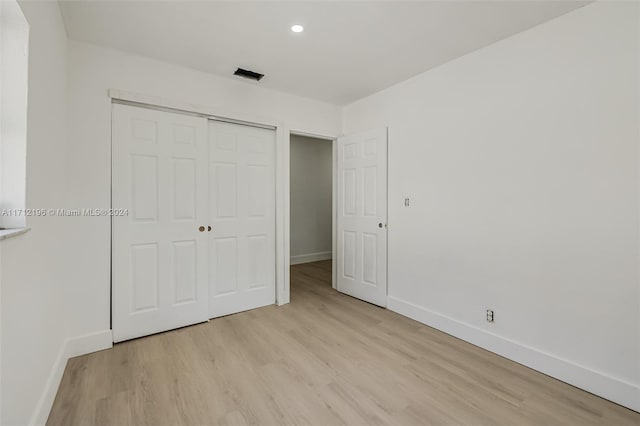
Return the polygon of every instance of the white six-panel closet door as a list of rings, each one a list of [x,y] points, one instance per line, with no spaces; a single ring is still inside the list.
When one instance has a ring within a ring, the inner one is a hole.
[[[112,277],[113,335],[116,342],[208,320],[207,211],[207,119],[118,104],[114,104],[112,120],[112,207],[129,209],[129,215],[112,218]]]
[[[214,227],[209,236],[209,247],[210,317],[217,317],[275,303],[275,130],[266,129],[216,121],[209,121],[209,223]]]

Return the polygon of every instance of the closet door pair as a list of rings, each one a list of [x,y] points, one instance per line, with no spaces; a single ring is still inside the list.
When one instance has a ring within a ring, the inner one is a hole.
[[[112,319],[114,342],[122,341],[205,321],[209,319],[275,303],[275,130],[216,121],[201,117],[114,103],[112,114],[112,209],[127,209],[128,214],[112,216]]]

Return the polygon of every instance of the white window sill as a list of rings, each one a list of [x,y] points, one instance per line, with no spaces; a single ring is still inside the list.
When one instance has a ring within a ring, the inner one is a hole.
[[[14,228],[10,229],[0,229],[0,241],[18,236],[19,235],[24,234],[30,230],[30,228]]]

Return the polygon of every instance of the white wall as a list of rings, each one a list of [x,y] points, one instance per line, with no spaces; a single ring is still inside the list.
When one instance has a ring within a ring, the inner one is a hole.
[[[638,144],[639,128],[638,9],[634,3],[595,3],[453,61],[344,108],[345,133],[389,125],[389,307],[635,409],[640,409],[640,344]],[[485,322],[485,308],[495,309],[495,324]],[[411,207],[403,207],[403,198],[411,197]]]
[[[110,100],[107,96],[107,89],[114,88],[212,108],[221,111],[228,111],[229,116],[243,118],[247,116],[283,122],[286,128],[317,134],[337,134],[340,124],[340,110],[335,106],[260,88],[255,85],[211,75],[166,63],[78,42],[69,42],[69,143],[67,149],[67,184],[70,188],[68,202],[71,207],[109,207],[110,197]],[[74,300],[79,308],[69,322],[73,336],[108,329],[110,313],[109,300],[110,291],[109,274],[110,229],[109,218],[96,218],[80,218],[74,225],[75,232],[68,239],[68,255],[77,259],[77,267],[69,281]]]
[[[310,262],[331,259],[332,241],[332,197],[333,155],[332,141],[296,135],[291,135],[290,142],[290,224],[291,264]]]
[[[31,217],[26,221],[32,231],[9,240],[2,241],[2,255],[0,267],[1,297],[1,320],[2,349],[0,370],[2,417],[0,421],[3,425],[27,424],[36,410],[66,337],[65,313],[67,309],[64,284],[68,276],[63,271],[66,259],[64,223],[52,217]],[[25,2],[20,4],[30,26],[26,190],[26,205],[30,208],[61,206],[65,197],[66,89],[66,59],[67,39],[57,4],[53,2],[39,3]]]
[[[633,4],[595,4],[433,70],[346,108],[344,115],[348,132],[389,124],[389,290],[391,307],[471,340],[535,366],[630,406],[636,390],[639,380],[640,318],[638,304],[638,100],[637,10]],[[27,158],[27,207],[108,207],[110,171],[110,105],[106,89],[116,88],[285,122],[286,128],[316,134],[336,135],[340,127],[339,108],[160,62],[67,40],[56,2],[20,4],[31,26]],[[0,244],[1,326],[2,424],[21,424],[45,417],[67,356],[89,351],[92,346],[78,343],[99,335],[101,345],[109,327],[109,221],[105,218],[71,218],[33,217],[27,222],[33,231]],[[490,326],[483,320],[486,306],[496,309],[496,323]],[[404,196],[412,196],[412,207],[401,207]]]
[[[25,209],[26,144],[26,127],[27,103],[29,26],[16,0],[0,1],[0,93],[2,94],[0,104],[0,209]],[[7,228],[21,228],[25,226],[25,216],[0,216],[0,227]]]
[[[110,201],[110,100],[107,96],[107,89],[115,88],[213,108],[241,118],[248,117],[280,122],[288,130],[334,135],[340,128],[340,111],[338,107],[265,89],[169,64],[76,42],[68,42],[56,2],[23,2],[21,6],[31,26],[27,158],[27,208],[108,208]],[[27,223],[32,229],[29,233],[3,242],[1,265],[1,326],[2,424],[44,423],[68,357],[107,347],[110,341],[110,228],[108,218],[78,217],[67,218],[33,217]]]

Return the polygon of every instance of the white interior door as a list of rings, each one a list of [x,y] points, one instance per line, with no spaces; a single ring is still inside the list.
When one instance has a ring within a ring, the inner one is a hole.
[[[344,137],[338,139],[337,228],[338,239],[337,286],[338,291],[386,308],[387,289],[387,129],[383,128]]]
[[[207,243],[207,119],[129,106],[114,104],[112,120],[112,207],[129,209],[129,216],[115,216],[112,220],[112,275],[113,337],[116,342],[208,320]]]
[[[275,303],[275,131],[261,128],[215,121],[209,121],[209,222],[214,229],[209,234],[209,294],[210,318],[217,317]]]

